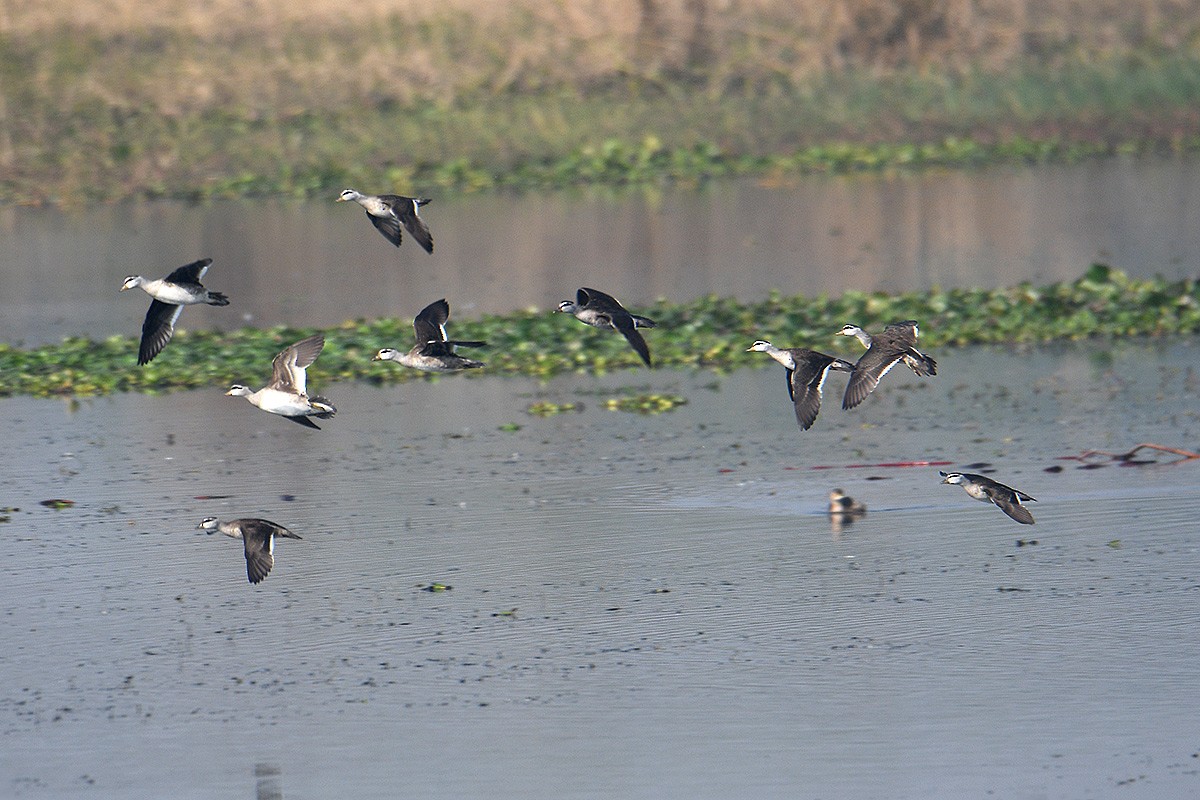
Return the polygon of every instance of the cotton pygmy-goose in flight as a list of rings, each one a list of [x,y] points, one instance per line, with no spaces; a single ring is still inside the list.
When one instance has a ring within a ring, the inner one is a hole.
[[[883,332],[872,336],[858,326],[850,324],[844,326],[837,335],[854,336],[868,349],[857,362],[843,398],[843,409],[851,409],[860,404],[877,386],[882,377],[898,362],[903,361],[913,372],[922,377],[937,374],[937,365],[933,359],[917,350],[915,346],[918,335],[917,321],[907,320],[888,325]]]
[[[623,335],[647,366],[651,366],[651,357],[646,343],[637,328],[656,328],[656,323],[648,318],[630,313],[613,297],[603,292],[586,287],[578,289],[575,302],[565,300],[559,304],[557,311],[574,315],[580,321],[590,326],[603,329],[615,329]]]
[[[221,522],[215,517],[207,517],[197,527],[210,535],[218,531],[229,537],[243,540],[249,583],[258,584],[267,577],[273,567],[274,561],[273,551],[275,537],[281,537],[299,540],[303,538],[282,526],[268,520],[256,518],[235,519],[228,522]]]
[[[445,325],[449,316],[449,304],[444,298],[425,307],[414,319],[414,328],[417,344],[406,353],[390,348],[380,349],[372,360],[377,361],[391,360],[408,367],[427,372],[442,373],[484,367],[485,363],[457,355],[454,346],[475,347],[487,346],[485,341],[448,340]]]
[[[854,366],[848,361],[803,348],[779,348],[764,340],[754,342],[747,351],[765,352],[785,367],[788,392],[794,406],[796,418],[802,430],[810,429],[817,417],[820,409],[823,384],[830,370],[853,372]]]
[[[375,196],[362,194],[353,189],[345,189],[337,199],[337,202],[354,201],[364,208],[370,221],[385,238],[398,248],[402,242],[401,225],[429,253],[433,253],[433,237],[428,227],[419,215],[419,208],[431,202],[430,198],[410,197],[388,194]]]
[[[224,294],[206,289],[200,282],[212,262],[212,258],[205,258],[177,268],[165,278],[152,280],[136,275],[125,277],[120,291],[141,288],[153,298],[144,320],[139,348],[137,365],[144,365],[157,356],[172,338],[174,327],[184,305],[201,304],[225,306],[230,302]]]
[[[953,472],[949,473],[939,471],[943,484],[961,485],[971,497],[981,501],[995,504],[1009,517],[1022,524],[1036,524],[1030,510],[1022,505],[1022,501],[1036,501],[1036,499],[1020,491],[979,474]]]
[[[309,417],[328,419],[336,413],[336,409],[327,399],[317,396],[308,396],[306,388],[306,368],[314,362],[321,352],[325,344],[324,335],[315,334],[289,346],[279,353],[272,362],[273,372],[271,383],[256,392],[243,385],[234,384],[225,395],[244,397],[255,406],[267,412],[283,416],[293,421],[311,428],[320,429]]]

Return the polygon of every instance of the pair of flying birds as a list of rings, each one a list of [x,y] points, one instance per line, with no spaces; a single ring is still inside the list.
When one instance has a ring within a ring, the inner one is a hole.
[[[244,397],[259,409],[283,416],[308,427],[319,428],[310,417],[326,419],[335,415],[336,410],[329,401],[321,397],[307,395],[306,370],[318,357],[325,344],[324,335],[316,334],[289,346],[279,353],[272,362],[272,381],[256,392],[242,385],[233,385],[225,394]],[[386,347],[377,352],[372,360],[381,361],[390,360],[421,371],[443,373],[483,367],[485,363],[464,357],[455,352],[455,346],[484,347],[485,341],[448,340],[445,325],[449,316],[449,304],[444,298],[425,307],[414,320],[415,346],[405,353]]]
[[[747,351],[764,352],[785,367],[788,392],[793,402],[797,420],[803,430],[810,428],[817,418],[820,409],[823,385],[830,371],[843,371],[851,374],[842,402],[843,409],[851,409],[861,404],[878,385],[881,379],[898,363],[903,363],[919,376],[937,375],[936,361],[916,348],[918,324],[914,319],[889,324],[881,333],[872,335],[855,325],[847,324],[836,334],[856,337],[867,350],[856,363],[805,348],[780,348],[764,340],[755,341]]]

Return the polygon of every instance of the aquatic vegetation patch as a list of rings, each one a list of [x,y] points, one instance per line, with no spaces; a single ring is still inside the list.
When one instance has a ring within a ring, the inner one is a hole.
[[[649,415],[667,412],[687,403],[686,399],[680,396],[654,393],[649,393],[610,398],[605,401],[605,408],[612,410],[630,412]]]
[[[532,416],[547,417],[569,412],[577,412],[582,411],[582,405],[573,402],[557,403],[549,401],[538,401],[530,404],[525,411]]]
[[[1077,280],[1037,287],[1028,283],[997,289],[937,289],[899,294],[848,292],[836,298],[772,295],[754,303],[709,295],[681,305],[662,300],[650,307],[630,309],[657,319],[658,327],[646,333],[658,367],[724,369],[765,362],[748,358],[745,348],[764,336],[782,345],[814,347],[852,357],[861,347],[833,334],[849,321],[873,330],[896,320],[918,319],[924,348],[979,344],[1033,343],[1101,337],[1182,335],[1200,333],[1200,281],[1133,280],[1116,268],[1096,264]],[[205,387],[226,389],[231,383],[268,378],[270,360],[280,349],[315,331],[278,327],[227,332],[179,332],[171,346],[146,367],[136,367],[138,338],[117,336],[98,341],[70,337],[59,344],[27,349],[0,343],[0,395],[87,396],[126,391],[153,392]],[[580,326],[573,320],[545,309],[456,321],[456,337],[488,341],[487,368],[462,375],[461,380],[477,379],[479,373],[549,377],[567,372],[601,373],[644,367],[622,337]],[[325,391],[328,383],[349,380],[393,383],[422,378],[413,370],[379,370],[370,357],[411,325],[411,320],[350,321],[324,332],[328,342],[321,358],[309,370],[309,384]]]

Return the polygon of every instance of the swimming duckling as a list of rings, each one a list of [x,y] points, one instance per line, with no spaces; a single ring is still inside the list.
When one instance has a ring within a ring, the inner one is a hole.
[[[272,361],[273,373],[271,382],[256,392],[243,385],[235,384],[224,394],[244,397],[255,406],[270,413],[276,414],[308,427],[320,429],[309,417],[328,419],[336,413],[336,408],[325,398],[318,396],[309,396],[306,389],[306,368],[314,362],[323,349],[325,342],[323,334],[315,334],[289,346],[279,353]]]
[[[205,258],[178,268],[162,279],[152,280],[136,275],[125,277],[120,292],[139,287],[153,298],[144,320],[137,362],[139,366],[146,364],[161,352],[173,336],[175,324],[184,305],[203,304],[218,306],[227,306],[229,301],[226,295],[206,289],[200,282],[212,262],[212,258]]]
[[[860,516],[866,513],[867,509],[866,505],[846,495],[841,488],[835,488],[830,492],[829,499],[829,513],[835,515]]]
[[[377,361],[391,360],[408,367],[428,372],[441,373],[484,367],[484,363],[458,355],[454,350],[455,346],[474,347],[486,346],[487,342],[448,340],[445,325],[449,315],[449,305],[444,298],[425,307],[414,319],[414,328],[417,344],[406,353],[390,348],[380,349],[372,360]]]
[[[1036,501],[1036,499],[1020,491],[979,474],[953,472],[949,473],[939,471],[943,484],[961,485],[971,497],[981,501],[993,503],[1011,518],[1022,524],[1035,524],[1035,520],[1029,510],[1020,501]]]
[[[419,208],[431,202],[430,198],[412,197],[386,194],[375,196],[362,194],[353,189],[345,189],[341,193],[335,202],[355,201],[364,209],[369,219],[376,229],[389,241],[398,248],[402,242],[401,225],[429,253],[433,253],[433,240],[431,232],[419,215]]]
[[[871,335],[856,325],[846,324],[836,335],[855,336],[868,349],[856,364],[843,399],[843,409],[851,409],[860,404],[877,386],[882,377],[898,362],[902,361],[916,374],[923,377],[937,374],[937,366],[934,360],[916,349],[915,344],[919,334],[917,321],[907,320],[888,325],[882,333]]]
[[[652,328],[657,324],[651,319],[630,313],[613,297],[597,290],[584,287],[577,290],[576,302],[562,301],[556,311],[574,315],[580,321],[590,326],[603,329],[614,329],[622,333],[647,366],[651,366],[651,357],[646,343],[636,329],[641,327]]]
[[[251,518],[234,519],[228,522],[221,522],[215,517],[207,517],[197,527],[210,535],[218,531],[229,537],[243,540],[249,583],[258,584],[268,576],[274,564],[273,550],[275,537],[298,539],[303,538],[284,527],[265,519]]]
[[[830,370],[853,372],[854,366],[847,361],[803,348],[779,348],[764,340],[757,340],[747,351],[765,352],[785,368],[785,377],[790,398],[793,402],[796,418],[802,430],[809,429],[819,414],[823,384]]]

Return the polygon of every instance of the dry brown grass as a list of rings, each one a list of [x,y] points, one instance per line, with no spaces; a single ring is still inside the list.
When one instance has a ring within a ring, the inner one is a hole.
[[[0,0],[0,37],[26,58],[37,89],[68,104],[91,97],[113,108],[150,108],[170,116],[231,107],[274,114],[305,109],[432,100],[447,103],[475,94],[563,87],[582,92],[635,82],[684,81],[710,92],[792,90],[808,81],[852,68],[887,71],[903,68],[1000,69],[1025,61],[1086,60],[1135,52],[1193,50],[1200,42],[1200,0],[557,0],[358,0],[354,2],[247,0]],[[63,45],[76,51],[64,59]]]

